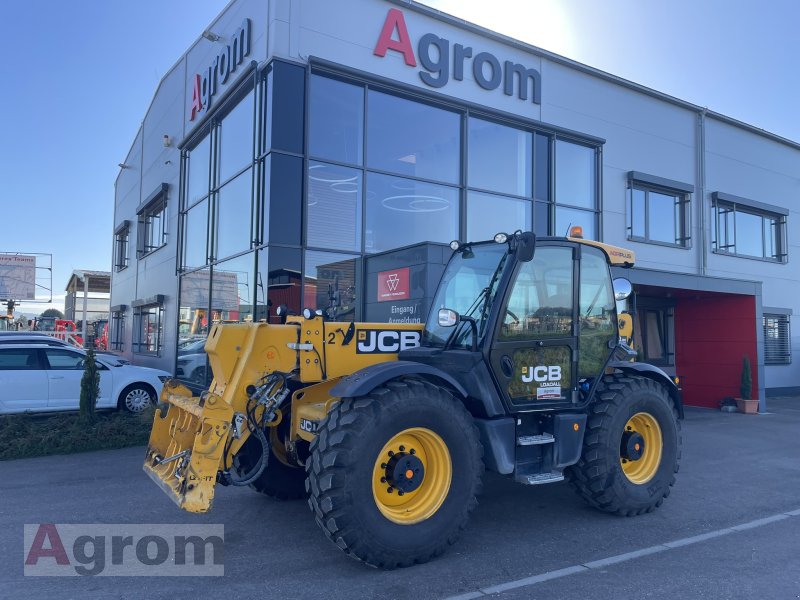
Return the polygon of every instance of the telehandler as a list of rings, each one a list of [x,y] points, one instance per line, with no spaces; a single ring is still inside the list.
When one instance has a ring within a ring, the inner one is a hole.
[[[628,517],[652,511],[669,495],[680,457],[682,405],[679,389],[661,369],[633,361],[634,353],[626,343],[631,327],[630,315],[617,315],[616,304],[632,292],[628,279],[612,280],[609,265],[633,266],[632,251],[584,239],[575,232],[564,238],[537,238],[532,232],[516,232],[478,243],[452,243],[453,254],[443,273],[428,320],[424,325],[332,322],[307,308],[302,316],[285,316],[285,324],[216,324],[205,345],[214,377],[209,389],[198,396],[176,381],[167,382],[158,405],[144,465],[145,472],[182,508],[193,513],[210,510],[216,484],[245,486],[277,498],[307,497],[316,521],[328,538],[349,555],[375,567],[394,568],[429,561],[455,542],[477,504],[484,468],[508,476],[526,486],[568,480],[589,505]]]

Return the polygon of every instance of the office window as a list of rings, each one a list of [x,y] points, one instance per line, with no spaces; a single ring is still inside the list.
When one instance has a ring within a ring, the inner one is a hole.
[[[381,170],[402,175],[452,183],[458,183],[460,179],[461,135],[461,114],[396,96],[370,90],[368,94],[367,129],[367,168]]]
[[[759,203],[746,203],[733,200],[726,194],[714,193],[715,236],[713,242],[713,248],[715,252],[779,262],[787,262],[786,241],[786,213],[777,207],[775,211],[760,208]]]
[[[133,351],[140,354],[146,354],[159,355],[162,347],[162,334],[164,310],[162,305],[151,305],[139,306],[134,309],[134,332]]]
[[[763,318],[764,352],[764,358],[765,364],[791,364],[791,356],[790,317],[784,314],[770,314],[764,313]]]
[[[669,366],[674,365],[673,340],[673,309],[669,307],[651,307],[645,308],[640,305],[637,311],[634,329],[634,347],[638,353],[639,360],[656,365]]]
[[[458,188],[374,173],[367,173],[366,188],[366,231],[365,248],[367,252],[379,252],[425,241],[446,243],[458,237],[459,209],[459,192]]]
[[[139,224],[139,234],[138,253],[141,257],[166,245],[167,238],[166,223],[166,213],[167,199],[166,194],[168,187],[167,183],[162,185],[152,194],[137,211]]]
[[[531,207],[532,203],[530,200],[507,197],[473,191],[469,190],[467,198],[467,233],[466,240],[471,241],[491,240],[497,232],[513,232],[517,230],[529,231],[531,220]]]
[[[303,307],[323,311],[327,318],[333,321],[356,321],[356,309],[358,302],[359,282],[356,275],[360,273],[359,256],[316,251],[306,251],[305,256],[305,272],[303,292]]]
[[[309,102],[309,155],[345,163],[360,165],[363,160],[363,136],[364,88],[318,75],[311,75]]]
[[[128,252],[130,228],[126,221],[126,224],[115,233],[114,262],[116,272],[125,269],[128,265]]]
[[[123,311],[116,311],[111,313],[110,334],[110,349],[119,351],[124,350],[125,312]]]
[[[688,222],[689,206],[689,194],[681,191],[649,186],[639,182],[631,181],[628,191],[628,205],[627,224],[628,240],[651,242],[686,247],[690,238]]]
[[[555,145],[555,228],[554,235],[562,236],[567,234],[570,226],[579,225],[583,227],[584,238],[597,240],[597,157],[595,148],[557,139]]]
[[[532,194],[532,133],[476,118],[470,118],[468,126],[468,187],[527,197]]]
[[[361,170],[313,161],[308,165],[307,198],[307,245],[311,247],[328,248],[337,250],[354,251],[361,251],[362,177]]]
[[[214,257],[219,260],[246,250],[251,247],[252,232],[252,169],[248,169],[223,186],[216,195],[217,202],[216,229],[216,245],[214,251]]]

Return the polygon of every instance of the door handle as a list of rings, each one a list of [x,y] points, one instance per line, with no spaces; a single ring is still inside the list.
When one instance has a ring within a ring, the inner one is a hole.
[[[501,362],[501,369],[503,373],[507,378],[512,378],[514,369],[513,361],[505,354],[501,359],[500,364]]]
[[[51,380],[64,379],[64,377],[62,376],[51,376],[50,378]]]

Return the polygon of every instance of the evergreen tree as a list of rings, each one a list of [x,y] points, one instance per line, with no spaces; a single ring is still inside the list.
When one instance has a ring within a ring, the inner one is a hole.
[[[82,421],[89,423],[94,422],[96,418],[95,408],[99,394],[100,375],[95,358],[95,354],[93,348],[88,348],[84,364],[84,373],[81,380],[80,393],[79,414]]]

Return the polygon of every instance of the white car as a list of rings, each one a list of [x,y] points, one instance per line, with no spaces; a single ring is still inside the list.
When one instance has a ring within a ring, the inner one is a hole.
[[[0,343],[0,414],[75,410],[79,408],[80,384],[84,371],[85,350],[34,342]],[[100,374],[100,393],[96,408],[119,408],[132,413],[139,413],[158,400],[164,382],[172,376],[167,372],[155,369],[124,364],[110,356],[97,356],[96,360]]]

